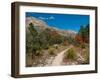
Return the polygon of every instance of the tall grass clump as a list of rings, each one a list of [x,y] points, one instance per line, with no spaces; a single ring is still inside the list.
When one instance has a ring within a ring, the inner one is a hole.
[[[49,52],[50,55],[55,55],[54,49],[55,50],[54,48],[49,48],[48,52]]]
[[[73,48],[69,49],[66,53],[65,51],[65,57],[66,59],[75,60],[77,56],[74,49]]]

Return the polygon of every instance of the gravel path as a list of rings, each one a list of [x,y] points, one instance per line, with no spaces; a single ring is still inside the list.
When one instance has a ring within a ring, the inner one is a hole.
[[[64,55],[65,52],[69,50],[69,49],[73,47],[72,45],[70,46],[66,49],[63,51],[59,53],[58,54],[52,62],[51,66],[52,65],[53,66],[57,66],[61,65]]]

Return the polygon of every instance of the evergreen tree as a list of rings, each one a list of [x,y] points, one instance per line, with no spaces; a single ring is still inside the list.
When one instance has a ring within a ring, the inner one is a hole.
[[[89,24],[85,26],[81,26],[77,36],[79,37],[82,43],[88,43],[89,41]]]

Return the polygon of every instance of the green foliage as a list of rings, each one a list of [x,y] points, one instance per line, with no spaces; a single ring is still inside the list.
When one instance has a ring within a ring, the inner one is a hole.
[[[82,36],[83,37],[85,33],[85,27],[83,26],[81,26],[78,34]]]
[[[67,40],[69,44],[72,44],[76,46],[80,44],[75,40],[75,39],[71,37],[67,37]]]
[[[55,55],[54,50],[54,48],[49,48],[48,52],[49,52],[50,55]]]
[[[89,41],[89,24],[85,26],[81,26],[79,32],[78,33],[78,37],[79,35],[82,39],[83,44],[84,43],[88,43]]]
[[[39,51],[43,49],[49,49],[49,47],[54,45],[57,44],[62,44],[66,39],[66,37],[59,34],[57,34],[59,33],[48,28],[44,29],[45,30],[38,31],[37,27],[36,29],[37,25],[36,27],[33,23],[30,23],[27,29],[26,34],[26,52],[29,53],[33,53],[33,55],[37,55],[37,51]],[[53,50],[52,49],[49,51],[51,55],[52,53],[53,55]],[[71,41],[71,40],[72,39],[68,40]],[[72,41],[73,43],[73,40]],[[57,50],[57,47],[56,48]]]
[[[29,24],[28,31],[26,32],[26,51],[27,53],[30,53],[30,52],[35,54],[36,53],[36,50],[40,49],[40,44],[37,41],[39,41],[39,38],[37,36],[38,34],[35,28],[34,28],[34,25],[32,23]],[[29,32],[28,32],[29,31]]]
[[[85,32],[86,42],[89,43],[89,24],[88,24],[85,29]]]
[[[62,36],[55,31],[52,31],[52,30],[48,28],[46,29],[41,33],[44,35],[45,39],[50,46],[54,45],[55,44],[61,44],[64,40],[64,36]]]
[[[83,54],[84,60],[83,64],[84,63],[85,64],[89,64],[89,53],[87,49],[85,52],[84,50],[84,56]]]
[[[86,47],[85,43],[84,43],[79,46],[83,49],[87,48]]]
[[[69,49],[66,53],[65,51],[65,57],[66,59],[75,60],[77,56],[73,48]]]
[[[36,52],[36,56],[42,56],[42,51],[41,50],[37,50]]]
[[[34,24],[30,23],[28,28],[32,36],[36,36],[38,34],[34,27]]]

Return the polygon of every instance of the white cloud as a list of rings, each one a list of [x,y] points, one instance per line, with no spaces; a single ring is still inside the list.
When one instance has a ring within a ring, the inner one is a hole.
[[[43,17],[37,17],[40,19],[46,19]]]
[[[44,20],[53,20],[56,19],[52,16],[48,17],[44,17],[40,16],[40,17],[37,18]]]
[[[49,19],[56,19],[52,16],[50,16]]]

